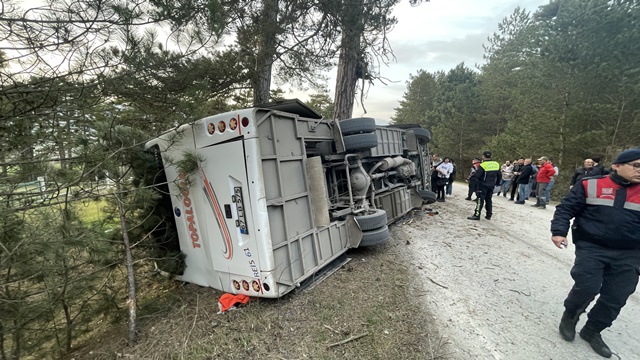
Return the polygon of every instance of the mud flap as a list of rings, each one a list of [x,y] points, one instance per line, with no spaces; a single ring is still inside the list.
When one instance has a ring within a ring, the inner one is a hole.
[[[351,248],[356,248],[359,246],[363,236],[362,230],[360,228],[353,215],[348,215],[346,222],[346,227],[349,238],[349,244]]]

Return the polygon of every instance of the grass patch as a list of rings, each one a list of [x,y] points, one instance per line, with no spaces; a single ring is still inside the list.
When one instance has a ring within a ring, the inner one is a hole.
[[[74,208],[78,213],[78,215],[83,223],[90,224],[97,223],[104,220],[105,216],[107,215],[105,211],[108,205],[106,200],[102,199],[98,200],[92,200],[77,202],[73,203]]]
[[[275,300],[267,299],[254,299],[240,309],[217,315],[217,300],[222,293],[209,288],[172,283],[148,293],[149,298],[140,302],[141,336],[137,346],[126,347],[126,327],[121,325],[87,343],[86,347],[68,356],[77,360],[129,358],[140,359],[333,359],[446,359],[447,344],[443,341],[418,302],[428,301],[415,295],[421,291],[416,283],[399,250],[400,241],[392,239],[388,245],[371,249],[355,249],[348,254],[353,259],[338,271],[311,289]]]

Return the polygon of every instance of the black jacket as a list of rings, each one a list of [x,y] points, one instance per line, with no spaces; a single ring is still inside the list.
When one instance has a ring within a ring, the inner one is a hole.
[[[519,163],[515,163],[513,168],[513,172],[521,172],[524,165],[520,165]],[[518,174],[514,174],[514,177],[512,178],[512,182],[517,184],[517,180],[518,180],[519,176]]]
[[[533,174],[533,170],[531,165],[530,164],[528,165],[523,165],[520,172],[521,172],[517,180],[518,185],[519,184],[528,184],[531,176]]]
[[[579,182],[586,177],[590,177],[602,175],[605,175],[606,173],[603,167],[599,166],[600,167],[594,167],[586,169],[583,167],[579,167],[574,173],[570,181],[570,185],[574,185]]]
[[[587,241],[605,247],[617,249],[640,249],[640,184],[631,184],[618,175],[614,173],[607,176],[600,176],[596,178],[586,179],[576,184],[557,207],[551,225],[551,231],[554,236],[567,236],[571,218],[575,219],[572,226],[573,242]],[[593,181],[598,181],[598,192],[592,189]],[[585,186],[590,186],[589,194],[586,193]]]
[[[491,188],[500,184],[501,179],[500,172],[500,164],[494,161],[488,160],[481,163],[474,175],[478,182],[478,186],[490,187]]]

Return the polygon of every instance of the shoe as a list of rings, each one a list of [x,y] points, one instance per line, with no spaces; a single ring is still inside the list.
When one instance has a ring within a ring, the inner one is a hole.
[[[466,197],[465,200],[467,200],[471,201],[472,199],[470,197]]]
[[[513,203],[518,204],[525,204],[525,201],[516,201]]]
[[[529,197],[526,197],[525,200],[529,200]]]
[[[601,356],[606,358],[610,358],[613,354],[607,344],[603,341],[600,333],[593,330],[587,325],[585,325],[580,332],[580,337],[589,343],[594,351]]]
[[[576,332],[575,328],[581,314],[573,315],[565,311],[562,316],[561,321],[559,326],[559,330],[560,334],[564,340],[569,341],[574,341]]]
[[[493,215],[487,215],[486,214],[485,219],[490,220],[491,220],[492,216]]]
[[[445,199],[444,198],[440,198],[435,201],[441,202],[445,202]]]
[[[537,204],[529,205],[532,207],[540,207],[540,205],[536,203]]]
[[[546,205],[539,205],[538,208],[541,209],[546,209]]]
[[[467,218],[467,219],[472,220],[480,220],[480,217],[478,216],[474,216],[476,215],[468,217]]]
[[[514,199],[512,198],[510,198],[509,201],[514,201]]]

